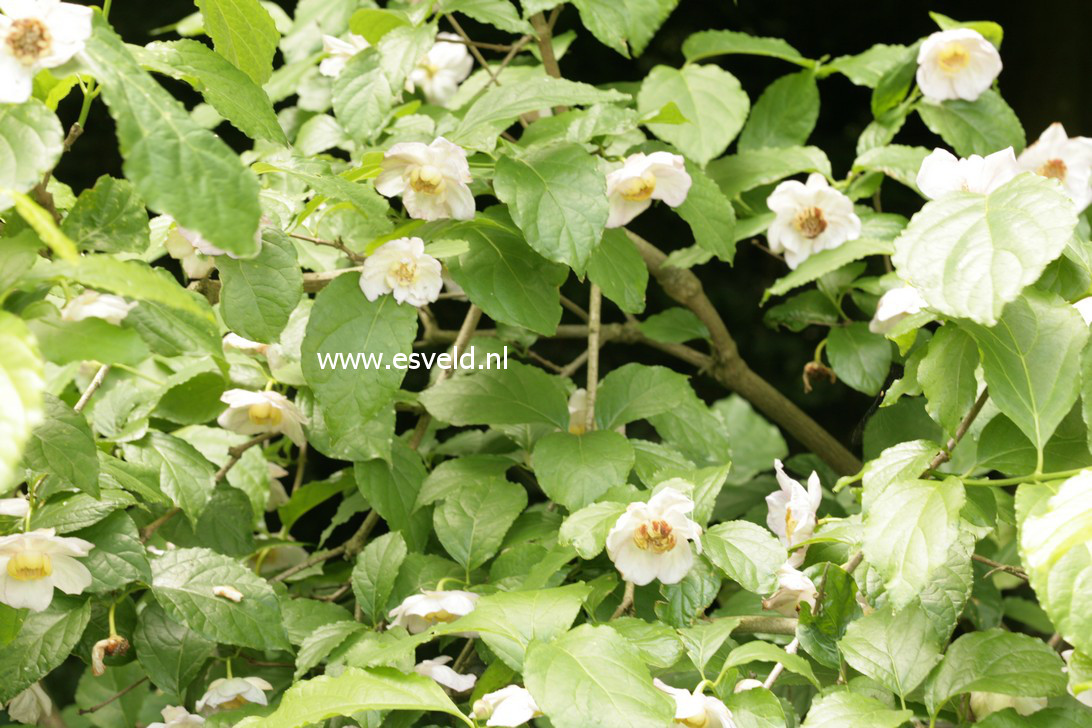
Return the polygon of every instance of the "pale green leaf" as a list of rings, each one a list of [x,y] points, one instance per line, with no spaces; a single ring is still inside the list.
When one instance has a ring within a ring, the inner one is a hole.
[[[614,369],[604,377],[599,387],[596,402],[596,422],[599,430],[612,430],[633,421],[647,418],[674,409],[688,399],[692,391],[685,376],[664,367],[630,363]]]
[[[846,690],[831,693],[814,699],[801,728],[843,728],[850,725],[854,728],[899,728],[913,717],[913,710],[897,710],[874,698]]]
[[[391,532],[372,540],[358,556],[352,575],[352,586],[354,594],[364,614],[375,624],[384,619],[398,573],[407,553],[405,538],[399,532]]]
[[[811,66],[813,62],[805,58],[784,40],[779,39],[754,36],[740,32],[725,30],[710,30],[692,34],[683,44],[683,53],[689,63],[720,55],[743,54],[766,56],[784,60],[804,66]]]
[[[979,362],[978,348],[974,339],[963,330],[952,326],[944,326],[937,330],[928,347],[927,352],[919,364],[917,376],[926,397],[926,410],[949,434],[953,434],[961,421],[974,403],[977,393],[977,382],[975,370]]]
[[[276,343],[303,294],[303,277],[298,263],[296,250],[287,236],[277,230],[266,229],[261,250],[255,258],[235,260],[225,256],[217,264],[221,282],[220,311],[226,325],[233,331],[249,340],[270,344]]]
[[[768,86],[755,103],[740,135],[738,149],[745,150],[778,147],[788,147],[804,145],[814,128],[818,118],[820,106],[819,93],[814,71],[808,69],[781,77]]]
[[[740,193],[803,172],[817,172],[829,177],[831,173],[830,163],[823,151],[816,147],[808,146],[744,151],[715,161],[708,166],[707,172],[729,198],[733,198]],[[769,224],[767,220],[759,230],[748,234],[757,234]]]
[[[512,361],[505,370],[486,370],[451,378],[430,388],[421,394],[421,402],[431,414],[440,420],[455,425],[483,424],[498,425],[511,425],[541,423],[567,430],[569,421],[568,394],[561,380],[540,369]]]
[[[140,612],[132,638],[137,658],[154,685],[169,694],[183,696],[187,687],[203,669],[206,661],[216,654],[216,643],[168,616],[161,606],[154,602],[146,605]]]
[[[838,645],[847,663],[855,669],[880,683],[891,691],[904,698],[923,682],[935,664],[940,661],[940,643],[933,637],[925,611],[916,603],[912,603],[897,612],[889,605],[851,623]]]
[[[99,467],[96,447],[93,435],[85,417],[51,394],[46,394],[44,401],[45,420],[35,429],[26,445],[25,458],[28,466],[37,472],[57,477],[66,486],[71,485],[95,497],[99,495]]]
[[[641,55],[656,32],[676,7],[679,0],[622,0],[618,2],[605,2],[601,0],[574,0],[574,5],[578,8],[583,25],[602,43],[626,57]]]
[[[642,312],[645,307],[645,295],[648,279],[648,270],[640,254],[622,230],[616,229],[604,230],[603,238],[588,261],[587,275],[589,279],[601,288],[604,296],[612,301],[624,311],[633,314]]]
[[[592,503],[610,488],[624,485],[634,462],[634,450],[624,436],[609,430],[598,430],[577,434],[566,432],[549,433],[537,441],[532,454],[532,465],[543,492],[552,500],[574,511]]]
[[[789,558],[785,548],[768,530],[748,521],[731,521],[710,527],[702,537],[706,557],[732,579],[749,591],[764,595],[771,593],[777,586],[776,570]]]
[[[1025,147],[1025,132],[1014,111],[995,90],[988,89],[973,102],[960,99],[945,101],[940,104],[923,102],[917,108],[924,123],[954,149],[958,156],[965,157],[975,154],[984,156],[1011,146],[1018,155]]]
[[[272,17],[258,0],[194,0],[203,17],[205,30],[212,39],[216,51],[260,85],[268,81],[272,73],[272,61],[281,37]]]
[[[53,169],[60,158],[63,148],[64,132],[56,115],[44,104],[36,99],[30,99],[22,104],[4,104],[0,107],[0,211],[9,209],[14,203],[8,192],[27,192],[41,182],[45,173]]]
[[[687,172],[691,178],[692,184],[684,202],[676,208],[677,213],[690,227],[697,246],[708,251],[720,259],[730,263],[734,260],[736,248],[736,218],[734,209],[730,200],[720,189],[717,184],[692,162],[687,162]]]
[[[477,568],[496,555],[508,530],[527,504],[527,494],[524,488],[500,477],[466,484],[435,509],[433,519],[435,533],[449,555],[469,572]]]
[[[91,612],[91,600],[55,594],[49,606],[42,612],[29,612],[22,624],[15,639],[0,650],[0,702],[6,702],[63,663],[76,645],[89,621]]]

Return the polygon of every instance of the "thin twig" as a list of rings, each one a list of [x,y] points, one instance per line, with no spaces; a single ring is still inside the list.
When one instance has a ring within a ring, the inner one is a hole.
[[[81,412],[103,382],[110,370],[110,365],[102,365],[97,371],[87,388],[84,391],[76,404],[73,408],[76,413]]]
[[[587,350],[588,354],[586,383],[587,398],[585,427],[586,431],[592,431],[595,427],[595,405],[598,387],[600,335],[602,300],[602,293],[600,287],[593,283],[590,290],[588,340]]]
[[[773,685],[782,673],[784,669],[783,663],[776,663],[774,667],[763,684],[763,687],[768,690],[772,688]],[[799,647],[799,638],[794,638],[785,648],[786,653],[795,655]]]
[[[342,252],[355,264],[360,264],[364,262],[365,256],[361,255],[350,249],[339,239],[335,241],[330,241],[310,236],[303,235],[292,233],[287,236],[321,246],[331,247]]]
[[[953,437],[948,440],[944,449],[937,454],[930,463],[927,472],[935,470],[941,465],[949,460],[952,452],[966,433],[984,406],[988,398],[988,388],[984,388],[971,408],[957,427]]]
[[[615,611],[611,616],[611,620],[617,619],[627,612],[633,606],[635,593],[635,587],[634,583],[626,580],[623,598]]]
[[[351,584],[346,584],[341,586],[334,592],[329,595],[314,598],[319,601],[335,602],[345,595],[351,588]]]
[[[487,73],[490,77],[492,83],[499,87],[500,83],[495,73],[481,53],[476,45],[469,37],[465,31],[456,19],[452,13],[446,13],[445,17],[465,43],[476,60]]]
[[[452,669],[456,672],[459,672],[470,658],[473,653],[474,638],[468,638],[460,653],[452,665]]]
[[[453,362],[459,348],[464,348],[474,334],[482,315],[482,310],[476,304],[471,304],[464,319],[463,323],[455,339],[453,347]],[[423,439],[432,418],[426,411],[419,418],[409,443],[410,448],[416,450]],[[445,367],[438,375],[436,382],[438,384],[448,379],[455,370],[451,367]]]
[[[532,350],[528,349],[526,352],[528,358],[557,373],[561,373],[565,370],[563,367],[538,354]]]
[[[292,486],[292,493],[295,493],[301,486],[303,481],[309,448],[306,439],[300,447],[296,466],[296,470]]]
[[[77,710],[79,715],[93,713],[109,705],[146,682],[149,678],[145,676],[123,689],[106,700],[91,707]]]
[[[500,52],[509,52],[513,49],[513,44],[499,44],[470,40],[461,38],[446,38],[444,42],[457,43],[485,50],[490,50]]]
[[[589,321],[589,314],[580,305],[563,295],[560,295],[559,298],[561,305],[579,317],[582,321],[587,322]]]
[[[1026,571],[1019,567],[998,562],[978,554],[973,554],[972,557],[973,560],[986,565],[992,567],[990,574],[997,571],[1001,571],[1018,577],[1026,581],[1028,580],[1028,575]]]
[[[359,553],[371,532],[379,521],[379,514],[372,509],[358,530],[349,540],[337,547],[313,554],[307,559],[279,573],[270,579],[274,582],[280,582],[299,572],[318,564],[339,556],[343,555],[347,558],[353,558]]]
[[[585,349],[575,358],[568,364],[563,367],[559,373],[560,376],[565,377],[570,377],[581,367],[588,361],[588,350]]]

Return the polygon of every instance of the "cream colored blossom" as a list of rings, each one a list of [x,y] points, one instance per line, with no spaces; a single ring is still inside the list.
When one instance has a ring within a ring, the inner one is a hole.
[[[238,589],[228,585],[219,585],[213,587],[213,594],[214,596],[226,599],[235,603],[239,603],[243,600],[244,596]]]
[[[746,678],[737,682],[733,689],[733,693],[738,693],[757,688],[763,688],[764,686],[763,682],[752,678]]]
[[[0,103],[21,104],[32,96],[34,78],[40,70],[60,66],[80,52],[91,35],[92,8],[53,0],[0,0],[0,75]]]
[[[970,696],[970,706],[976,720],[981,721],[991,714],[1010,708],[1014,709],[1019,715],[1028,716],[1046,707],[1048,702],[1046,697],[1021,697],[998,693],[971,691]]]
[[[394,239],[382,245],[366,258],[359,281],[360,288],[369,301],[374,301],[383,295],[392,294],[398,303],[406,303],[419,307],[437,300],[443,284],[440,261],[424,252],[424,242],[418,237]]]
[[[653,683],[656,688],[672,696],[675,700],[676,708],[673,725],[688,728],[736,728],[731,713],[722,701],[714,697],[705,695],[698,691],[692,692],[670,686],[658,679],[654,679]]]
[[[817,511],[822,499],[822,487],[817,473],[813,471],[808,481],[808,486],[806,490],[801,484],[786,474],[781,460],[774,460],[775,472],[780,489],[765,497],[768,508],[767,525],[779,538],[784,546],[791,548],[811,538],[817,525]],[[790,556],[788,564],[798,567],[804,560],[806,548],[795,550]]]
[[[162,709],[161,714],[163,718],[163,722],[155,722],[148,725],[147,728],[198,728],[205,725],[205,719],[201,716],[190,714],[184,707],[172,706],[168,706]]]
[[[336,78],[341,75],[349,61],[357,54],[371,46],[364,37],[349,32],[344,40],[328,35],[323,35],[323,49],[326,56],[319,65],[319,71],[322,75],[332,78]]]
[[[861,221],[853,210],[853,205],[847,196],[831,187],[823,175],[812,173],[805,184],[792,179],[780,183],[767,198],[767,206],[776,215],[767,232],[770,249],[776,253],[784,253],[785,261],[791,269],[795,269],[810,256],[823,250],[832,249],[861,236]]]
[[[82,539],[56,536],[54,529],[50,528],[11,535],[0,538],[0,601],[14,608],[27,608],[36,612],[44,611],[52,601],[54,586],[67,594],[80,594],[91,585],[92,577],[87,568],[75,559],[86,556],[95,545]]]
[[[610,206],[609,216],[606,227],[615,228],[623,226],[650,207],[653,200],[661,200],[671,207],[677,207],[684,202],[688,194],[692,181],[685,168],[685,162],[682,156],[661,151],[650,154],[638,153],[628,156],[621,167],[608,173],[606,178],[607,190]]]
[[[407,80],[407,89],[411,92],[420,87],[429,103],[438,106],[444,106],[455,94],[459,86],[469,75],[473,66],[473,60],[465,44],[461,43],[458,36],[448,33],[438,33],[436,42],[410,73]]]
[[[974,101],[991,86],[1002,70],[1002,61],[996,48],[977,31],[967,28],[960,28],[933,33],[921,45],[918,56],[917,83],[926,99],[935,102],[958,99]]]
[[[527,723],[536,717],[542,717],[542,712],[528,690],[516,685],[509,685],[497,691],[491,692],[474,702],[471,718],[478,721],[485,720],[487,726],[515,727]]]
[[[1018,160],[1020,168],[1050,178],[1057,179],[1076,204],[1078,211],[1083,211],[1092,201],[1092,138],[1082,137],[1068,137],[1062,124],[1054,123],[1045,130],[1037,141],[1023,151]]]
[[[228,710],[241,707],[247,704],[268,705],[268,699],[264,692],[272,690],[272,684],[261,678],[252,676],[250,677],[220,678],[211,682],[205,694],[196,702],[196,709],[201,712],[207,708],[217,708],[223,710]]]
[[[468,184],[472,181],[466,151],[441,136],[428,144],[417,142],[405,142],[394,144],[385,154],[381,164],[382,170],[375,181],[376,191],[387,197],[401,196],[407,213],[414,218],[430,221],[444,219],[471,220],[475,213],[475,201]]]
[[[97,318],[118,326],[127,316],[130,311],[137,306],[137,302],[130,302],[119,296],[102,293],[88,289],[68,302],[61,311],[61,317],[62,321],[75,322],[91,318]]]
[[[8,498],[0,499],[0,516],[23,518],[29,513],[29,501],[21,497]]]
[[[473,611],[479,596],[471,592],[455,590],[445,591],[433,591],[425,590],[418,594],[409,596],[397,607],[389,612],[390,627],[403,626],[412,634],[417,634],[436,624],[449,623]]]
[[[40,682],[35,682],[26,689],[15,696],[8,704],[6,708],[11,719],[29,725],[37,725],[42,718],[49,715],[53,712],[53,703],[49,697],[42,688]]]
[[[694,557],[690,542],[701,552],[701,527],[688,517],[694,508],[694,502],[676,488],[690,485],[679,479],[672,479],[661,485],[647,503],[639,502],[629,504],[608,534],[606,544],[608,555],[624,579],[639,586],[645,585],[656,579],[665,584],[674,584],[682,580],[691,569]]]
[[[452,657],[444,655],[434,659],[425,660],[417,664],[414,668],[414,672],[430,678],[439,684],[451,690],[455,693],[463,693],[472,690],[478,678],[472,674],[459,674],[447,664],[452,661]]]
[[[1087,325],[1092,325],[1092,297],[1086,297],[1074,303],[1073,306],[1080,314]]]
[[[1081,681],[1084,679],[1085,675],[1075,675],[1071,672],[1072,662],[1075,652],[1073,649],[1067,649],[1060,654],[1066,664],[1062,671],[1069,673],[1069,680],[1067,686],[1067,692],[1077,700],[1083,704],[1092,708],[1092,688],[1083,690],[1079,693],[1074,693],[1074,679]]]
[[[919,313],[928,305],[917,289],[910,286],[901,286],[887,291],[880,298],[873,318],[869,324],[869,328],[872,333],[885,334],[892,330],[899,322],[908,316]]]
[[[787,616],[796,616],[799,604],[806,601],[814,612],[818,595],[817,590],[811,579],[788,563],[778,569],[778,588],[771,596],[762,602],[763,608],[779,612]]]
[[[115,634],[101,640],[95,643],[92,649],[92,675],[99,676],[105,674],[106,668],[104,661],[105,657],[123,655],[130,649],[130,643],[126,638]]]
[[[1008,147],[985,157],[974,155],[964,159],[958,158],[946,150],[937,148],[923,160],[916,178],[916,184],[923,195],[929,199],[937,199],[951,193],[961,191],[982,194],[989,194],[1018,175],[1021,171],[1012,148]]]
[[[219,416],[217,422],[224,429],[246,435],[257,435],[267,433],[282,433],[291,439],[295,444],[302,446],[305,441],[302,426],[308,421],[295,404],[283,395],[273,391],[252,391],[240,389],[232,389],[223,393],[220,400],[228,405],[228,409]]]
[[[207,277],[215,267],[215,262],[211,256],[223,254],[223,251],[208,244],[198,234],[175,225],[168,232],[164,244],[166,251],[170,257],[179,261],[187,277],[191,279],[202,279]],[[202,242],[201,248],[194,244],[195,239]],[[209,249],[217,251],[211,254],[202,251]]]

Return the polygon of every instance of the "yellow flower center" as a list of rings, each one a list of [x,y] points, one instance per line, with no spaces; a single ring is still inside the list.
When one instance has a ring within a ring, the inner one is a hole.
[[[693,716],[677,721],[680,725],[686,726],[689,728],[703,728],[708,725],[709,721],[707,713],[704,710],[700,715]]]
[[[417,274],[417,267],[413,262],[407,261],[403,261],[391,269],[390,276],[398,283],[404,286],[410,285],[416,280]]]
[[[818,207],[812,207],[806,208],[797,213],[792,223],[793,227],[801,234],[805,237],[811,239],[817,237],[827,229],[828,223],[825,218],[823,211]]]
[[[414,169],[410,173],[410,185],[416,192],[428,194],[435,194],[441,190],[444,182],[442,174],[439,169],[430,165],[425,165]]]
[[[961,42],[955,41],[944,46],[939,53],[937,57],[938,64],[945,73],[952,74],[956,73],[964,69],[968,64],[970,60],[970,54]]]
[[[453,622],[459,618],[459,616],[451,613],[446,610],[442,609],[437,611],[428,613],[424,615],[424,619],[430,622],[435,622],[449,623]]]
[[[1048,178],[1058,179],[1064,181],[1067,174],[1067,167],[1065,163],[1062,159],[1055,158],[1047,161],[1037,171],[1038,174]]]
[[[675,536],[672,532],[672,527],[666,522],[661,519],[647,523],[641,524],[634,533],[633,540],[636,546],[643,550],[650,550],[658,554],[672,550],[676,545],[677,541]]]
[[[582,422],[571,422],[569,426],[569,433],[576,435],[582,435],[586,433],[586,423]]]
[[[13,21],[6,41],[14,57],[23,65],[30,66],[49,51],[52,45],[52,37],[50,31],[41,20],[34,18],[22,18]]]
[[[7,572],[10,577],[19,581],[33,581],[42,579],[51,575],[53,571],[51,557],[46,553],[30,550],[18,551],[7,563]]]
[[[251,405],[248,409],[248,416],[251,423],[255,425],[273,427],[280,425],[283,419],[283,414],[279,408],[269,402],[263,402]]]
[[[623,198],[628,201],[637,202],[648,200],[654,192],[656,185],[656,178],[651,172],[647,172],[639,177],[632,177],[623,181],[620,186],[620,192]]]
[[[247,699],[241,695],[240,695],[227,702],[219,704],[218,709],[227,711],[243,707],[250,702]]]
[[[798,524],[797,520],[793,516],[791,508],[786,508],[785,516],[786,538],[791,541],[793,535]]]

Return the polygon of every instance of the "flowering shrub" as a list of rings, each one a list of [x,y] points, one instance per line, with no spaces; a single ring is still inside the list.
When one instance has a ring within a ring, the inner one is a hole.
[[[939,30],[911,46],[878,45],[855,55],[808,59],[782,40],[711,29],[685,39],[683,67],[655,66],[641,82],[600,88],[561,77],[569,37],[553,33],[559,13],[624,57],[640,56],[676,1],[432,0],[378,6],[365,0],[301,0],[293,16],[259,0],[205,0],[175,28],[184,39],[129,46],[110,28],[109,11],[52,0],[0,0],[0,700],[8,723],[117,727],[491,726],[714,727],[1082,726],[1092,724],[1092,298],[1092,143],[1053,124],[1032,144],[999,91],[1001,27],[934,15]],[[860,451],[851,451],[750,368],[693,270],[731,264],[739,241],[760,240],[784,267],[755,318],[792,331],[824,330],[804,386],[832,378],[876,399]],[[834,170],[824,151],[809,145],[824,79],[839,74],[871,94],[871,115],[850,170]],[[100,102],[114,120],[125,174],[76,191],[52,173]],[[617,342],[650,346],[679,365],[600,367],[600,347]],[[766,90],[744,89],[728,69],[754,62],[788,66]],[[898,185],[923,198],[911,217],[881,211],[881,193]],[[896,143],[911,114],[936,134],[935,150]],[[674,239],[649,241],[633,231],[646,213],[675,221]],[[580,342],[578,356],[558,365],[538,345],[556,338]],[[205,101],[188,110],[161,85],[159,76],[190,86]],[[435,365],[427,378],[390,364],[424,351]],[[690,377],[705,377],[726,391],[712,404],[695,394]],[[84,98],[79,119],[58,118],[57,105],[72,93]],[[251,140],[240,154],[215,134],[228,125]],[[470,346],[506,366],[462,367]],[[508,34],[506,43],[476,42],[463,26]]]

